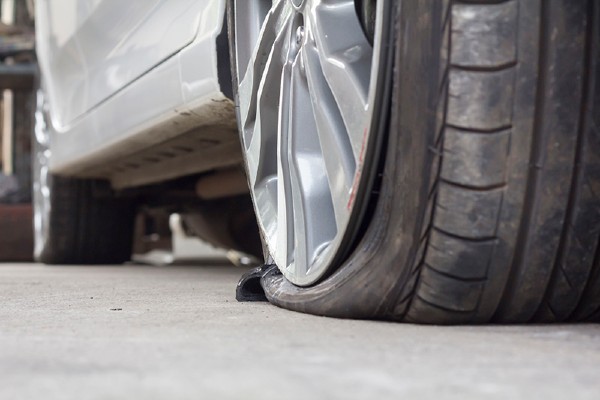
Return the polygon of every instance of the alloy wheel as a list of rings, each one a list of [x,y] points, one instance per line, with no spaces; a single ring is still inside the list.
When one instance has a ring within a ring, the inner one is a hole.
[[[259,224],[269,253],[286,278],[296,285],[304,286],[313,284],[335,268],[355,235],[364,209],[364,199],[369,197],[371,181],[364,173],[374,151],[373,113],[377,96],[379,30],[376,24],[372,29],[376,32],[373,46],[364,22],[359,19],[355,0],[287,0],[247,1],[234,2],[235,39],[234,47],[238,86],[239,122],[249,181]],[[376,12],[381,13],[384,7],[381,1]]]

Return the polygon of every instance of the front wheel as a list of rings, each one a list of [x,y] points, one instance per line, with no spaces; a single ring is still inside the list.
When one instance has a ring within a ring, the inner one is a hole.
[[[597,257],[600,216],[600,142],[596,133],[598,124],[600,9],[595,1],[544,1],[458,2],[431,0],[408,2],[356,0],[284,0],[259,2],[232,1],[230,17],[240,129],[253,201],[268,253],[281,272],[262,278],[269,301],[287,308],[322,315],[388,319],[429,323],[468,323],[584,320],[600,318],[600,261]]]

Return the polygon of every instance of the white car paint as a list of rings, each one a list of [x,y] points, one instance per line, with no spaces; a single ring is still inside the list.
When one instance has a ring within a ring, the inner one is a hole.
[[[48,104],[51,127],[51,171],[74,176],[80,171],[91,168],[118,154],[127,154],[173,137],[199,124],[208,124],[228,117],[234,119],[232,103],[222,94],[219,86],[216,37],[222,32],[225,13],[225,0],[49,0],[36,2],[37,53]]]

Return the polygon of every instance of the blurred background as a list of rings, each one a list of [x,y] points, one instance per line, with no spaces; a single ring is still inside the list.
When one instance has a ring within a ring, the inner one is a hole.
[[[0,0],[0,146],[0,261],[28,261],[32,258],[33,240],[31,196],[31,139],[35,101],[35,83],[36,69],[34,49],[34,21],[33,0]]]
[[[34,0],[0,0],[0,209],[0,261],[24,262],[32,261],[33,245],[32,179],[31,160],[37,80],[37,69],[35,55],[35,27]],[[134,239],[134,262],[158,264],[183,263],[201,260],[209,262],[230,262],[245,265],[257,262],[243,254],[218,249],[192,236],[181,217],[161,210],[141,209],[137,218]]]

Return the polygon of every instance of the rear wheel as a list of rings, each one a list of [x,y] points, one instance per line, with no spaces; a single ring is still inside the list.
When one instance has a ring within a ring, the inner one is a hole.
[[[369,42],[365,3],[352,1],[283,0],[233,3],[233,49],[241,131],[254,202],[267,249],[283,276],[274,273],[262,278],[269,300],[283,307],[322,315],[375,318],[434,323],[515,322],[596,319],[600,317],[600,261],[597,256],[600,224],[600,142],[598,138],[598,72],[599,6],[593,1],[547,1],[456,2],[435,0],[414,2],[377,1],[373,46]],[[378,154],[378,142],[385,143],[386,154]],[[392,87],[392,101],[388,101],[385,88]],[[392,50],[393,43],[393,66],[387,62]],[[393,70],[391,84],[384,83]],[[378,129],[388,120],[387,130]]]
[[[51,154],[48,145],[48,133],[46,128],[44,95],[39,91],[35,127],[33,164],[34,256],[37,261],[50,264],[110,264],[121,263],[130,259],[132,250],[135,209],[131,199],[117,197],[106,181],[67,178],[53,175],[49,171],[49,162]]]

